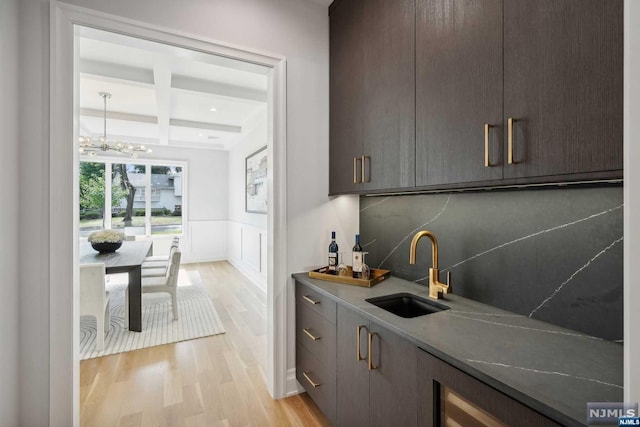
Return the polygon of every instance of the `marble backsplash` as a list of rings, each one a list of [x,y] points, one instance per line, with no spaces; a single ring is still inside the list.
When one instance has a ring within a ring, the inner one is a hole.
[[[409,265],[409,249],[412,236],[420,230],[430,230],[438,238],[441,281],[445,281],[447,272],[451,272],[453,292],[462,296],[611,341],[623,341],[623,191],[621,186],[591,187],[488,191],[396,196],[360,197],[360,230],[362,246],[368,253],[366,260],[371,267],[391,270],[393,275],[428,286],[428,269],[431,265],[431,242],[424,237],[417,247],[417,264]]]

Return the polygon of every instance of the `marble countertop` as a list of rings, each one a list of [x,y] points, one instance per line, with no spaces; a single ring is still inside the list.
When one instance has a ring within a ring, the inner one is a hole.
[[[341,304],[346,305],[413,342],[419,347],[543,414],[564,425],[586,425],[586,402],[623,402],[623,347],[624,346],[506,311],[452,294],[445,295],[445,299],[440,301],[451,309],[424,316],[409,319],[400,317],[365,301],[368,298],[402,292],[409,292],[428,299],[428,288],[393,276],[370,288],[347,285],[309,278],[307,273],[293,274],[294,279],[316,290]]]

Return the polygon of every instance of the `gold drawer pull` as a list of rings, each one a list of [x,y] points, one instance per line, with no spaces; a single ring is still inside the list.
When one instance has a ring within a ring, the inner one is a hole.
[[[310,338],[314,341],[318,340],[322,337],[316,336],[315,336],[311,333],[309,328],[303,328],[303,332]]]
[[[320,383],[316,383],[309,377],[308,372],[303,372],[303,375],[305,378],[310,384],[313,388],[315,388],[321,385]]]
[[[514,163],[513,148],[513,122],[516,121],[512,118],[508,118],[508,164],[512,164]]]
[[[357,339],[356,345],[357,355],[357,361],[361,361],[366,360],[364,359],[366,358],[361,355],[360,344],[360,340],[361,330],[364,329],[368,331],[367,327],[363,325],[359,325],[358,327],[357,325],[357,335],[356,339]]]
[[[320,301],[315,301],[311,298],[309,296],[303,295],[303,299],[310,303],[310,304],[317,305],[315,304],[320,304]]]
[[[485,123],[484,127],[485,151],[485,155],[484,166],[487,167],[491,167],[490,158],[489,148],[490,142],[490,129],[491,125]]]
[[[361,157],[361,168],[362,166],[361,173],[361,182],[363,183],[368,182],[370,181],[366,179],[366,174],[365,170],[366,166],[366,160],[370,157],[362,155],[364,156]]]
[[[377,369],[377,366],[373,365],[372,354],[373,346],[372,348],[373,340],[373,336],[377,336],[377,333],[368,333],[368,367],[369,371]]]

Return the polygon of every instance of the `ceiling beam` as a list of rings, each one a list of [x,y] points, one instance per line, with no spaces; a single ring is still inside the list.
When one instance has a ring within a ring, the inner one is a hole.
[[[170,127],[171,95],[171,60],[167,55],[153,54],[153,71],[155,86],[156,101],[159,141],[160,145],[169,145]]]
[[[174,119],[169,118],[169,126],[173,126],[198,129],[220,131],[218,132],[235,133],[239,134],[243,131],[241,126],[228,125],[215,123],[211,123]],[[116,112],[110,111],[106,113],[108,119],[147,123],[158,124],[158,119],[153,116]],[[95,109],[82,108],[80,111],[80,116],[93,117],[98,117],[102,118],[104,115],[104,111]]]
[[[242,131],[242,127],[238,126],[220,124],[200,122],[183,120],[175,119],[170,119],[170,125],[179,127],[194,128],[206,130],[211,130],[230,133],[235,133],[240,134]]]
[[[158,124],[158,118],[154,116],[143,115],[137,114],[108,111],[106,115],[107,119],[112,119],[126,121],[148,123],[154,124]],[[80,116],[97,117],[104,118],[104,112],[103,110],[84,108],[80,108]]]
[[[154,84],[154,73],[152,70],[127,66],[108,62],[84,59],[80,59],[79,64],[80,74],[89,75],[101,78],[107,78],[121,81],[141,83],[145,85],[150,85]]]
[[[215,82],[198,79],[180,75],[173,75],[171,83],[172,88],[196,92],[201,92],[221,96],[263,103],[267,103],[267,92],[243,87]]]

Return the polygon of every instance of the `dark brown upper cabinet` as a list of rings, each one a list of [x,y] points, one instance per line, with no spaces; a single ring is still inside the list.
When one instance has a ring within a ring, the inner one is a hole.
[[[335,0],[330,9],[330,194],[446,189],[622,178],[623,42],[623,0]]]
[[[509,133],[508,122],[512,118],[512,151],[513,163],[509,164],[509,134],[505,141],[505,156],[507,163],[504,169],[504,178],[511,178],[590,174],[605,177],[622,177],[623,159],[623,4],[622,0],[510,0],[504,2],[504,115],[505,133]]]
[[[502,179],[503,162],[502,89],[503,80],[502,67],[502,0],[417,0],[416,57],[416,186],[430,186]]]
[[[332,4],[330,11],[330,194],[354,193],[390,189],[412,188],[415,184],[415,9],[414,0],[341,0]]]
[[[329,151],[330,161],[329,186],[331,194],[356,193],[361,190],[361,166],[363,147],[364,86],[363,82],[364,70],[364,35],[363,26],[365,0],[341,1],[331,12],[330,23],[330,147]]]

